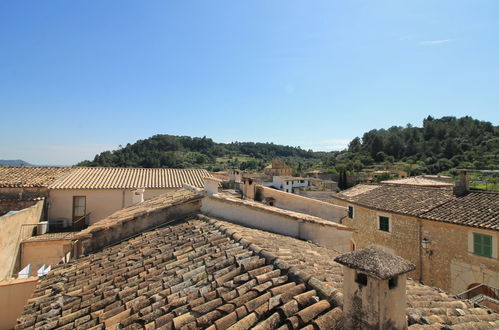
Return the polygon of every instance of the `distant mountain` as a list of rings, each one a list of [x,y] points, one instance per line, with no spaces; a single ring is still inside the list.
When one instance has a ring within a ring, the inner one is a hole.
[[[7,166],[35,166],[23,160],[0,160],[0,165]]]

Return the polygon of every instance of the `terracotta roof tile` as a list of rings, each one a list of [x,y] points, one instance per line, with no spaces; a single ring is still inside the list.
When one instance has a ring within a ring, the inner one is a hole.
[[[472,192],[464,196],[455,198],[425,213],[421,214],[421,217],[433,220],[447,222],[488,229],[499,230],[499,193],[495,192]]]
[[[70,172],[73,168],[69,167],[24,167],[4,166],[0,166],[0,187],[47,187],[59,178]]]
[[[102,167],[73,167],[69,174],[50,184],[49,189],[125,189],[144,188],[149,189],[180,188],[185,184],[191,185],[197,187],[203,187],[203,177],[211,177],[208,171],[201,169],[181,169],[159,168],[124,168]]]
[[[282,327],[309,328],[313,325],[319,329],[332,328],[341,322],[341,307],[342,267],[333,260],[339,253],[301,240],[245,227],[200,215],[193,219],[181,221],[174,224],[145,232],[140,235],[76,260],[68,264],[55,266],[49,274],[41,280],[18,321],[17,329],[32,327],[103,327],[107,325],[131,328],[189,328],[276,329]],[[478,325],[491,328],[499,326],[499,317],[466,301],[457,300],[437,290],[409,280],[407,284],[408,304],[407,312],[419,315],[411,318],[410,325],[443,327],[450,324],[454,327]]]
[[[445,188],[435,188],[411,186],[387,185],[370,185],[360,184],[337,194],[333,195],[332,198],[354,203],[360,205],[381,210],[410,215],[417,216],[432,209],[437,206],[442,204],[455,198],[451,189]]]

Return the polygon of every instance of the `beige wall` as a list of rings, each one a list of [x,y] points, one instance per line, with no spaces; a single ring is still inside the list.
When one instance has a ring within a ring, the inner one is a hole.
[[[43,265],[57,265],[65,255],[72,249],[71,240],[48,240],[46,241],[26,241],[22,242],[21,255],[21,269],[30,264],[32,265],[31,271],[31,275],[36,275],[38,269]]]
[[[483,230],[466,226],[428,220],[369,209],[342,201],[334,200],[337,204],[345,206],[352,205],[354,209],[354,219],[345,219],[344,224],[356,230],[352,237],[357,249],[373,244],[382,246],[415,264],[417,269],[407,274],[408,276],[418,280],[422,280],[425,284],[441,288],[453,294],[458,294],[466,290],[471,283],[483,283],[499,288],[499,264],[498,260],[499,250],[499,232],[490,230]],[[472,253],[472,232],[488,234],[493,236],[493,258],[489,258],[478,256]],[[391,223],[391,233],[378,230],[378,215],[389,216]],[[428,249],[424,250],[420,244],[423,237],[427,238],[430,242]]]
[[[347,211],[346,207],[337,205],[301,196],[258,185],[256,189],[261,191],[263,201],[266,198],[273,198],[275,201],[273,205],[280,208],[301,212],[315,216],[332,221],[336,223],[341,223],[342,219],[347,217]]]
[[[12,279],[0,281],[0,329],[11,329],[15,327],[16,321],[22,312],[27,300],[31,297],[38,282],[38,278],[36,277],[25,279]]]
[[[21,229],[23,224],[31,224],[38,223],[42,215],[44,201],[38,201],[36,204],[28,208],[21,210],[14,214],[4,216],[0,218],[0,279],[1,279],[11,276],[12,272],[17,270],[15,266],[18,260],[19,252],[19,245],[21,240],[23,239]],[[26,231],[27,234],[30,231]]]
[[[49,197],[49,217],[51,220],[61,218],[72,219],[73,196],[86,196],[86,213],[91,212],[89,224],[92,224],[110,215],[118,210],[132,205],[132,198],[133,190],[127,189],[123,190],[113,189],[101,189],[97,190],[87,189],[83,190],[51,190]],[[156,196],[174,190],[172,189],[145,189],[144,198],[146,200]]]
[[[215,196],[208,196],[202,199],[201,211],[205,214],[216,217],[224,218],[228,221],[250,227],[311,241],[326,247],[333,248],[340,252],[350,252],[350,242],[352,235],[352,231],[338,229],[335,225],[329,225],[300,220],[294,217],[281,213],[258,208],[251,205],[244,205],[244,203],[233,203],[222,198],[218,198]]]

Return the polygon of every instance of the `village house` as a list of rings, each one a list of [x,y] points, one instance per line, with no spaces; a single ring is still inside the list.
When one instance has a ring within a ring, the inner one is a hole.
[[[417,268],[408,275],[431,286],[438,287],[457,295],[471,289],[480,287],[471,292],[467,292],[467,296],[483,294],[492,298],[497,305],[499,293],[499,265],[498,259],[499,247],[499,193],[476,191],[469,191],[466,187],[466,179],[463,175],[462,181],[454,190],[444,187],[431,187],[424,185],[391,184],[371,185],[361,184],[332,196],[333,204],[348,207],[348,216],[343,223],[354,229],[352,248],[357,249],[373,244],[377,244],[415,264]]]
[[[156,197],[118,212],[92,225],[77,235],[70,262],[57,265],[41,279],[18,320],[15,328],[80,328],[103,327],[109,328],[228,329],[324,329],[347,328],[397,329],[448,328],[499,328],[499,315],[465,300],[459,300],[436,289],[420,284],[406,276],[415,267],[412,263],[376,247],[351,252],[349,246],[352,230],[343,225],[300,213],[282,210],[249,200],[241,200],[217,192],[213,184],[204,191],[191,187]]]
[[[266,166],[264,169],[264,173],[265,175],[274,176],[291,176],[292,174],[292,169],[282,161],[278,159],[274,159],[271,161],[271,165]]]
[[[46,198],[45,213],[51,228],[57,230],[70,228],[78,230],[99,220],[113,213],[118,210],[151,198],[169,191],[180,189],[184,183],[198,187],[203,187],[203,177],[211,176],[205,169],[132,168],[92,167],[0,167],[0,197],[18,198],[20,196],[42,196]]]
[[[273,178],[272,187],[289,193],[293,193],[297,188],[305,188],[309,186],[309,179],[307,178],[288,176],[273,176]]]

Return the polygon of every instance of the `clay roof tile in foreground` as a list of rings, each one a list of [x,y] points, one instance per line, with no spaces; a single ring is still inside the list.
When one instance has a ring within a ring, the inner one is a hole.
[[[51,189],[134,189],[138,188],[155,189],[164,189],[181,188],[183,184],[187,184],[197,187],[203,187],[203,177],[211,177],[208,171],[201,169],[182,169],[160,168],[124,168],[102,167],[74,167],[69,174],[52,183],[49,187]]]
[[[276,329],[282,326],[313,329],[328,329],[338,327],[342,318],[342,266],[333,260],[340,254],[333,250],[290,237],[249,228],[199,214],[192,218],[149,231],[64,265],[55,266],[51,272],[41,280],[19,319],[17,328],[80,328],[103,327],[138,328],[193,328]],[[499,328],[499,316],[485,309],[474,307],[472,303],[455,299],[440,291],[408,280],[407,285],[407,310],[410,328],[474,327]]]

